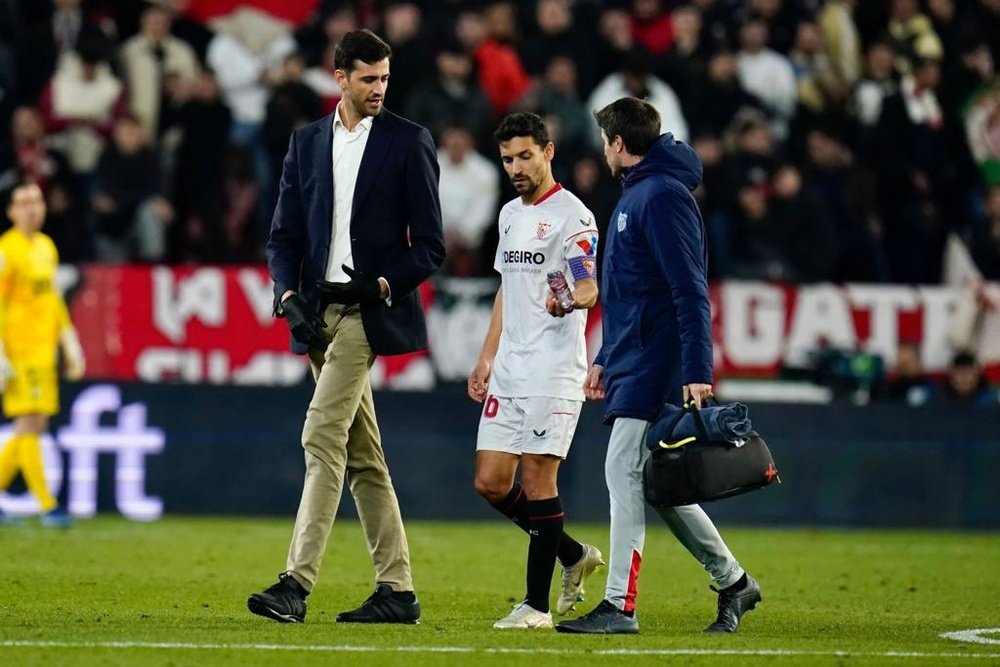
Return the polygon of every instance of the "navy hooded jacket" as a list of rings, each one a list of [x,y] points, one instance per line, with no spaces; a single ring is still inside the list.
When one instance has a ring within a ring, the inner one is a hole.
[[[606,398],[605,422],[610,423],[619,416],[654,421],[665,401],[680,405],[683,384],[712,382],[712,359],[711,318],[707,279],[707,255],[704,224],[692,192],[702,179],[702,165],[694,150],[668,133],[661,136],[638,164],[626,171],[623,181],[624,190],[609,224],[601,281],[603,317],[603,345],[594,363],[603,366]]]

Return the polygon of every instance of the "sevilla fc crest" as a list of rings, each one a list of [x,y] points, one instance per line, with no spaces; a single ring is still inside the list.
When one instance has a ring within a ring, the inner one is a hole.
[[[536,234],[538,239],[543,239],[548,232],[551,228],[551,224],[545,221],[540,221],[537,227]]]

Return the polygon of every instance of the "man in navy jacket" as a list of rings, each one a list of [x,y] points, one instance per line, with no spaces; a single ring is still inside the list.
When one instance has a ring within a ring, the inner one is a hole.
[[[390,46],[368,30],[348,32],[335,49],[335,75],[344,95],[333,114],[293,132],[284,162],[278,200],[267,245],[268,264],[275,288],[275,313],[287,319],[295,352],[308,354],[316,384],[301,436],[307,470],[284,573],[273,586],[248,598],[250,612],[282,622],[304,622],[307,596],[315,585],[346,478],[357,508],[375,570],[376,591],[358,608],[338,615],[337,622],[415,623],[421,614],[411,579],[409,551],[396,497],[382,449],[368,374],[376,355],[406,353],[426,346],[426,329],[417,287],[439,267],[444,257],[436,154],[429,131],[382,108],[389,75]]]
[[[611,504],[611,550],[605,599],[589,615],[557,625],[558,631],[599,634],[636,633],[639,629],[635,611],[638,580],[645,534],[645,504],[642,485],[642,467],[649,453],[644,444],[647,429],[666,401],[678,405],[691,400],[698,408],[712,393],[712,341],[704,223],[692,193],[702,179],[702,166],[694,150],[667,134],[660,135],[660,116],[650,104],[635,98],[622,98],[595,113],[604,141],[605,158],[614,176],[623,176],[623,193],[609,223],[601,284],[603,315],[603,345],[586,379],[585,391],[589,399],[606,398],[605,422],[613,424],[605,469]],[[718,617],[707,632],[735,632],[742,615],[761,600],[759,584],[742,569],[703,510],[696,505],[657,510],[673,533],[711,575],[719,591]]]

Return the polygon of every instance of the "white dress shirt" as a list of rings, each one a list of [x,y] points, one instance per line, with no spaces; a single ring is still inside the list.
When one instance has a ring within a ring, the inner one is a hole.
[[[351,278],[341,269],[342,265],[354,267],[351,244],[350,225],[355,188],[362,159],[370,132],[373,118],[367,115],[350,132],[342,121],[340,114],[341,103],[337,107],[334,118],[332,152],[334,198],[331,235],[331,243],[325,275],[325,279],[332,282],[348,282]]]

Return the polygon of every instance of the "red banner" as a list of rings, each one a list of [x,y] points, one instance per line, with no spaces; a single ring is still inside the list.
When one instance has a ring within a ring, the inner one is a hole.
[[[286,21],[296,25],[302,24],[308,19],[319,4],[319,0],[191,0],[186,12],[190,16],[201,22],[206,22],[229,14],[238,9],[251,8],[269,15],[274,18]]]
[[[271,281],[263,267],[115,267],[94,265],[82,267],[67,296],[88,360],[88,378],[157,382],[260,384],[291,384],[301,381],[309,371],[303,358],[289,353],[286,323],[272,317]],[[711,287],[717,377],[773,377],[782,366],[805,366],[809,353],[825,345],[880,354],[891,369],[899,342],[919,341],[924,365],[929,372],[944,371],[959,340],[976,349],[991,379],[1000,378],[1000,335],[996,335],[1000,314],[989,304],[978,303],[969,319],[967,294],[956,288],[889,285],[822,285],[795,287],[752,282],[724,282]],[[495,286],[488,281],[441,281],[439,298],[432,305],[430,284],[424,283],[423,295],[428,314],[431,353],[379,358],[371,374],[374,386],[417,389],[432,387],[437,379],[461,380],[475,362],[489,319]],[[587,337],[593,354],[600,343],[599,311],[591,312]]]

